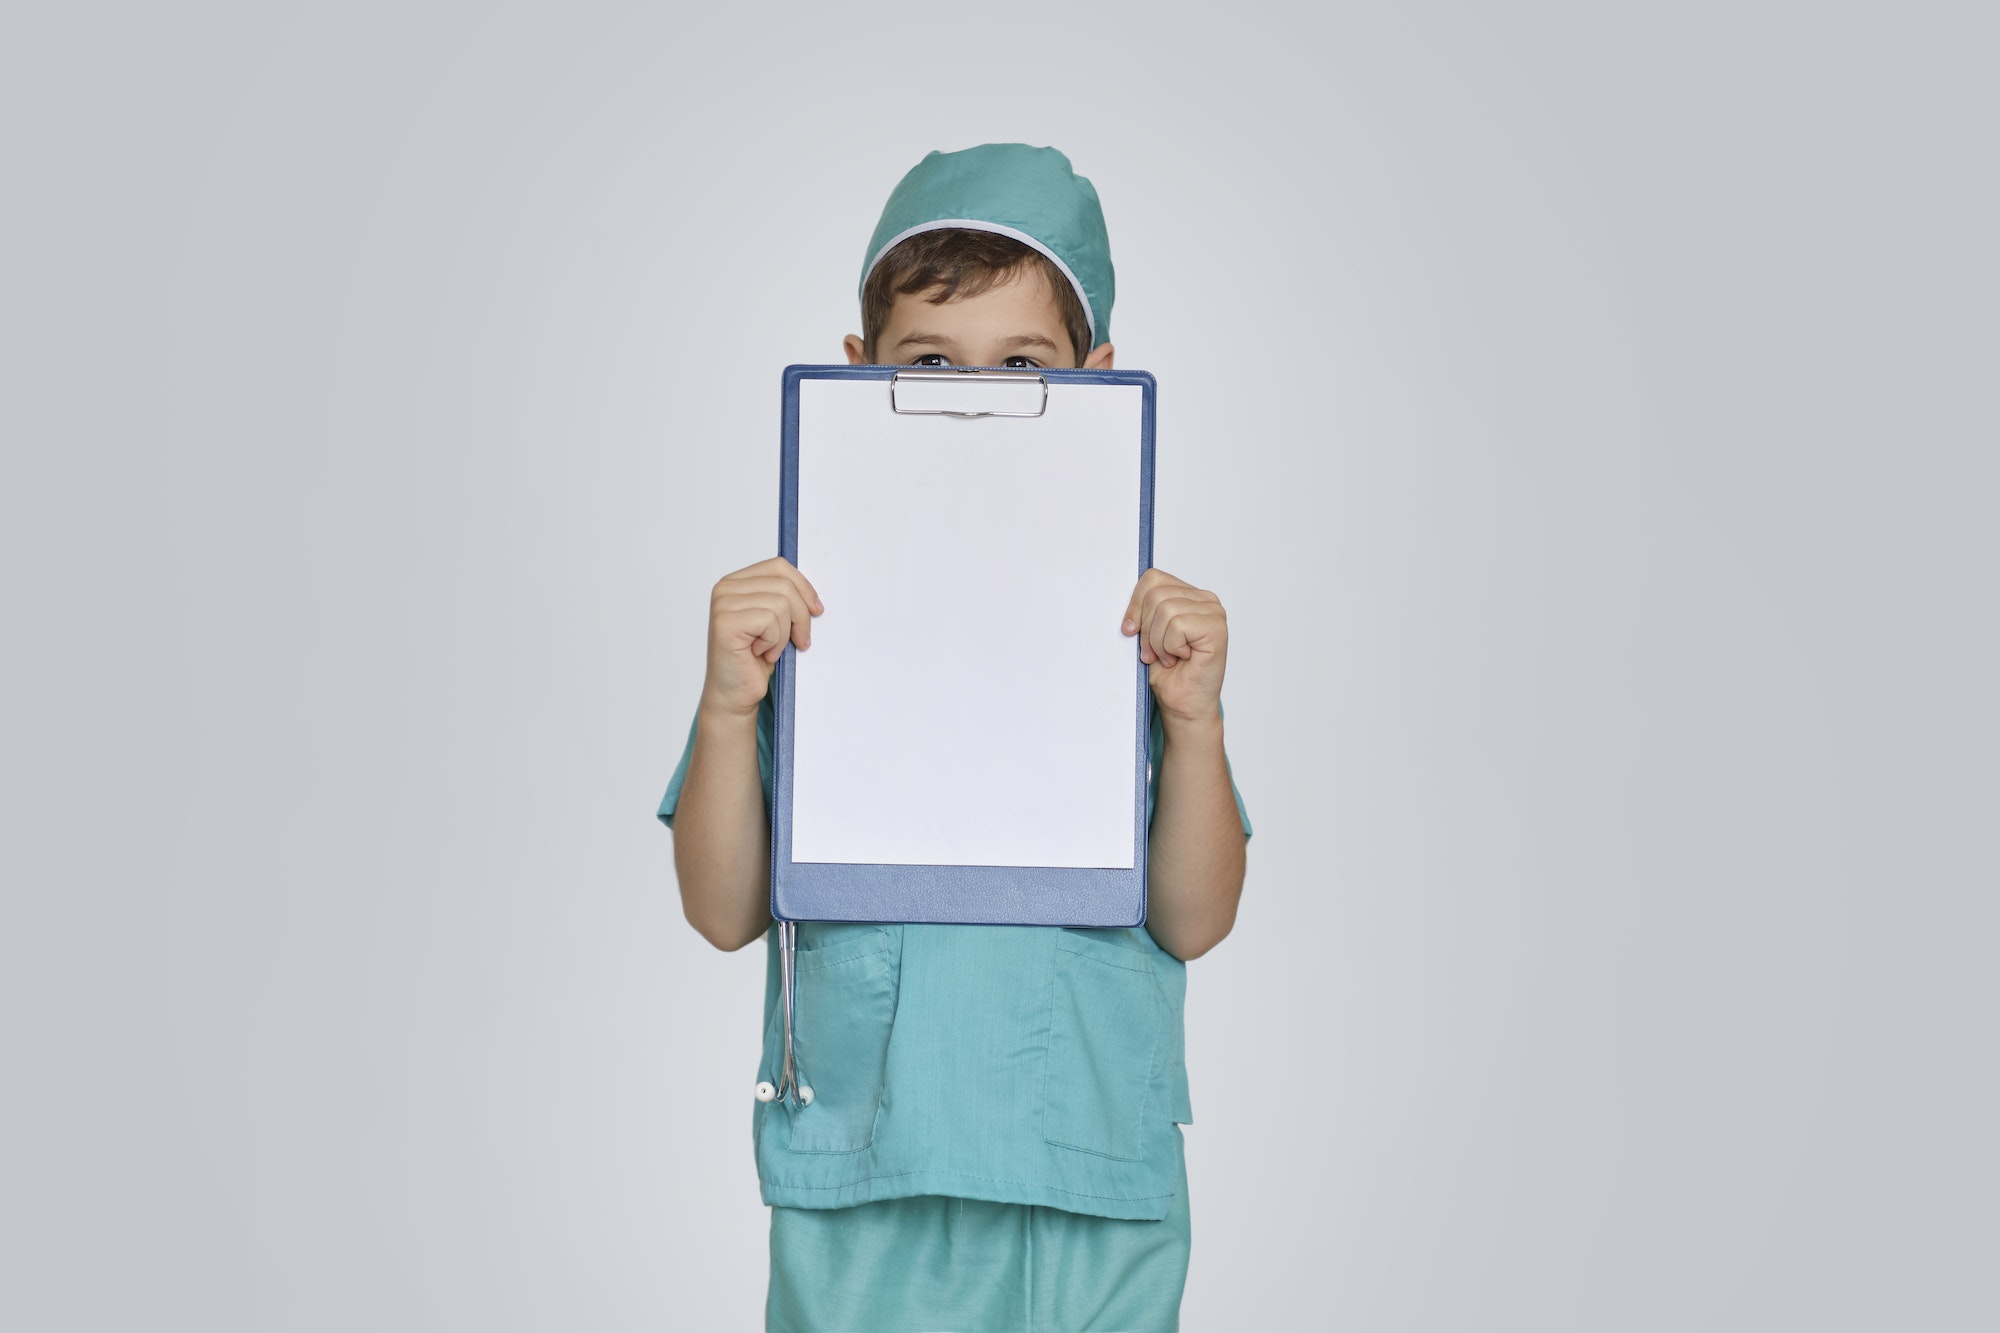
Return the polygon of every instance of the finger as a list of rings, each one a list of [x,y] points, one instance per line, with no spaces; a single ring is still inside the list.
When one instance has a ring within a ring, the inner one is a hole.
[[[1177,661],[1184,661],[1191,658],[1194,648],[1200,637],[1199,616],[1188,612],[1177,611],[1167,615],[1162,630],[1161,641],[1165,652]]]
[[[730,597],[753,595],[781,597],[790,609],[793,637],[801,648],[810,646],[811,618],[807,601],[794,581],[772,574],[735,579],[721,595]]]
[[[787,616],[779,612],[766,610],[761,619],[745,626],[745,630],[754,630],[750,643],[751,654],[774,666],[790,637],[790,627]]]
[[[714,602],[716,614],[722,616],[753,608],[760,608],[783,612],[789,623],[800,604],[787,587],[776,586],[760,589],[731,589],[720,592]]]
[[[1167,597],[1156,603],[1147,622],[1147,641],[1168,667],[1188,658],[1197,639],[1191,642],[1189,630],[1196,627],[1193,622],[1200,616],[1204,603],[1191,598]]]
[[[824,611],[824,604],[811,582],[794,566],[790,562],[779,558],[780,574],[793,585],[801,599],[810,609],[812,614],[818,615]]]
[[[803,603],[816,615],[824,611],[824,605],[812,583],[789,561],[780,556],[773,561],[775,573],[791,585]]]
[[[1177,613],[1170,619],[1165,636],[1167,651],[1184,661],[1202,653],[1219,661],[1226,649],[1227,627],[1226,616],[1198,604],[1194,608]]]
[[[815,588],[790,561],[781,556],[775,556],[725,576],[724,583],[742,579],[769,577],[782,579],[796,590],[801,600],[815,615],[823,612],[824,606]]]
[[[1172,578],[1172,574],[1165,574],[1154,568],[1149,568],[1138,576],[1138,582],[1132,585],[1132,596],[1126,600],[1126,616],[1123,627],[1126,634],[1136,634],[1138,627],[1146,621],[1146,592],[1157,586],[1163,578]]]
[[[795,601],[780,593],[731,594],[717,602],[716,619],[728,634],[748,637],[751,643],[760,644],[768,626],[775,625],[778,645],[797,638],[801,630],[809,624],[801,615],[795,615]],[[762,656],[764,648],[759,646],[752,649]]]
[[[1166,650],[1164,640],[1164,624],[1166,608],[1172,600],[1156,593],[1148,599],[1142,611],[1143,642],[1163,668],[1173,666],[1173,660]]]
[[[1126,635],[1136,634],[1145,621],[1145,601],[1149,593],[1164,582],[1174,582],[1173,577],[1155,568],[1150,568],[1142,573],[1128,602],[1121,630]]]
[[[1148,624],[1156,608],[1162,601],[1172,598],[1185,598],[1197,601],[1220,602],[1215,594],[1192,586],[1170,575],[1162,575],[1158,580],[1149,582],[1143,578],[1139,589],[1135,591],[1136,613],[1128,616],[1136,626]]]
[[[761,576],[779,576],[781,569],[791,568],[790,563],[781,556],[773,556],[732,572],[724,578],[725,582]]]

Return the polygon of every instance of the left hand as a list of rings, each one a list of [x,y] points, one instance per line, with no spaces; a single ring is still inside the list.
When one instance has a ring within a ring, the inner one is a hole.
[[[1125,614],[1122,633],[1139,636],[1141,661],[1150,664],[1149,679],[1157,703],[1169,723],[1213,721],[1219,719],[1219,695],[1225,669],[1228,634],[1226,612],[1217,596],[1155,568],[1141,575]]]

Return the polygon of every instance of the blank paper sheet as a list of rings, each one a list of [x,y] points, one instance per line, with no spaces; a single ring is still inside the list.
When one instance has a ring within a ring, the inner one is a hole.
[[[797,564],[824,599],[809,651],[795,653],[792,854],[793,862],[1130,868],[1134,865],[1137,645],[1119,630],[1139,569],[1143,392],[1138,386],[1052,383],[1040,418],[957,418],[893,413],[886,380],[806,380],[799,386]]]

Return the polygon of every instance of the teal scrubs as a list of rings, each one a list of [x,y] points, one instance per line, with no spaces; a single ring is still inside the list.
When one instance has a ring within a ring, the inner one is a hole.
[[[1115,1220],[1053,1208],[923,1195],[833,1210],[773,1208],[770,1239],[771,1273],[765,1314],[768,1333],[814,1333],[867,1330],[871,1333],[1085,1333],[1090,1330],[1117,1330],[1121,1333],[1170,1333],[1177,1329],[1190,1252],[1190,1218],[1184,1174],[1172,1208],[1158,1221]]]
[[[1001,1209],[951,1210],[978,1248],[961,1261],[980,1269],[1003,1233],[1023,1238],[1006,1251],[1025,1264],[1039,1236],[1045,1247],[1034,1261],[1044,1278],[1074,1265],[1046,1248],[1055,1236],[1149,1259],[1135,1269],[1112,1266],[1099,1274],[1113,1293],[1177,1247],[1185,1276],[1186,1191],[1180,1126],[1192,1121],[1183,1055],[1184,964],[1159,948],[1145,929],[1083,930],[1037,927],[800,923],[794,1044],[801,1077],[816,1094],[810,1107],[749,1099],[762,1197],[773,1209],[772,1327],[900,1327],[887,1313],[844,1325],[775,1322],[789,1292],[826,1287],[830,1236],[846,1228],[890,1235],[929,1234],[941,1199],[975,1201]],[[775,1081],[783,1050],[775,926],[768,934],[761,1079]],[[840,1285],[892,1298],[903,1282],[891,1272],[865,1273],[858,1249],[844,1260]],[[1016,1296],[1071,1308],[1054,1288],[1024,1275],[992,1288],[995,1312]],[[758,757],[769,802],[773,723],[769,698],[759,713]],[[694,729],[659,809],[670,826],[694,743]],[[882,1253],[928,1263],[908,1240],[883,1243]],[[1156,719],[1151,745],[1156,772],[1165,739]],[[1123,1222],[1139,1224],[1131,1241],[1111,1241]],[[1141,1283],[1147,1292],[1165,1290],[1154,1275]],[[793,1217],[789,1209],[821,1212],[816,1220]],[[1174,1327],[1156,1320],[1129,1327]]]

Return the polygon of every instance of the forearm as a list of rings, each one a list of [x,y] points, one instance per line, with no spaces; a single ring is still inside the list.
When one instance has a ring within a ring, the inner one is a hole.
[[[1147,929],[1165,951],[1184,961],[1200,956],[1222,940],[1233,927],[1244,878],[1246,845],[1224,758],[1222,719],[1218,716],[1199,722],[1167,722],[1149,843]]]
[[[755,711],[744,716],[704,707],[698,718],[695,746],[674,815],[674,858],[685,917],[703,937],[720,949],[735,950],[758,938],[769,925],[769,830],[758,766]]]

